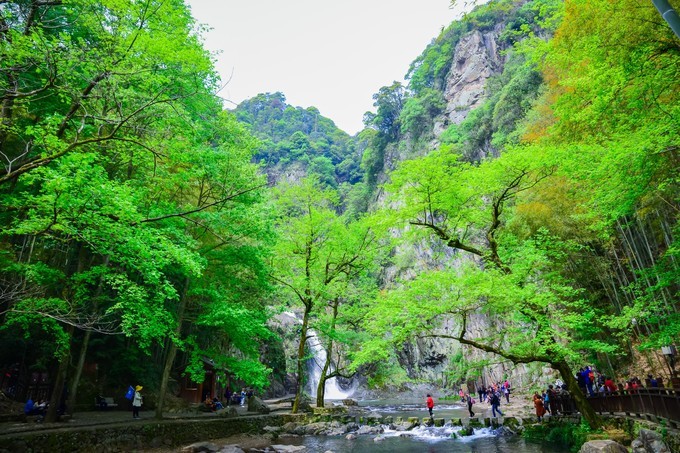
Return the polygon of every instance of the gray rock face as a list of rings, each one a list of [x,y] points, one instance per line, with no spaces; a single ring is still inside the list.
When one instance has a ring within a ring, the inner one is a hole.
[[[587,442],[583,445],[579,451],[579,453],[627,453],[628,449],[622,445],[612,440],[596,440]]]
[[[459,124],[466,118],[469,112],[480,104],[484,97],[486,83],[489,77],[500,71],[502,63],[497,44],[497,32],[485,33],[476,30],[460,39],[456,47],[453,62],[446,81],[445,98],[447,102],[446,114],[450,123]]]
[[[639,435],[639,439],[636,440],[637,449],[634,449],[635,453],[670,453],[670,450],[663,441],[663,438],[660,433],[646,429],[640,429]]]

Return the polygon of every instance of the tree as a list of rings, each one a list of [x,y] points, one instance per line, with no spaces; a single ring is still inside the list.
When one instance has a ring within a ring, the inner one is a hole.
[[[5,2],[0,10],[0,154],[6,172],[0,177],[3,271],[8,287],[27,288],[1,302],[2,328],[18,327],[29,333],[34,325],[45,325],[59,344],[54,354],[59,365],[47,420],[54,419],[75,343],[82,345],[73,375],[71,398],[75,401],[79,378],[92,336],[125,335],[146,354],[157,348],[156,358],[165,363],[158,406],[162,412],[164,391],[178,346],[197,357],[212,346],[183,331],[185,315],[226,343],[220,353],[236,374],[261,384],[268,370],[257,362],[257,339],[268,335],[261,318],[252,314],[254,322],[238,330],[238,319],[262,308],[254,301],[265,288],[264,251],[269,232],[260,203],[261,178],[250,161],[256,142],[223,109],[214,92],[218,82],[209,55],[201,45],[188,9],[181,1],[103,2],[80,0],[72,2]],[[233,278],[221,278],[228,271]]]
[[[293,407],[294,414],[299,410],[303,393],[304,375],[304,364],[307,358],[306,345],[313,316],[322,304],[329,303],[332,311],[336,310],[349,281],[364,272],[371,260],[372,249],[376,247],[375,238],[369,228],[353,228],[345,224],[335,210],[337,196],[334,191],[321,188],[316,178],[310,177],[303,180],[297,185],[288,185],[277,190],[277,229],[280,239],[275,248],[273,279],[292,303],[296,302],[302,305],[302,319],[296,360],[298,387]]]
[[[407,297],[395,296],[399,302],[417,301],[396,313],[402,331],[411,333],[431,330],[429,323],[446,313],[459,317],[460,329],[457,334],[429,334],[456,340],[463,344],[501,356],[515,363],[546,362],[559,372],[572,393],[578,408],[592,427],[599,426],[601,422],[578,388],[568,363],[575,355],[575,341],[568,336],[573,330],[563,328],[566,315],[572,317],[571,328],[575,330],[597,329],[590,321],[591,315],[574,289],[555,275],[549,264],[551,257],[561,251],[550,237],[535,236],[521,242],[502,227],[518,195],[534,187],[550,175],[553,169],[531,153],[520,148],[507,151],[498,159],[484,161],[478,166],[461,163],[458,156],[444,149],[420,159],[405,162],[394,174],[389,190],[396,195],[401,214],[412,225],[423,228],[451,248],[471,254],[481,260],[482,265],[467,265],[464,270],[436,273],[424,278],[425,290],[417,283],[408,283],[410,289],[397,292]],[[483,313],[499,322],[502,328],[496,335],[492,332],[481,339],[469,338],[467,328],[468,317],[473,313]],[[593,340],[588,346],[605,350],[610,347]],[[382,313],[389,312],[382,306],[376,309]],[[444,303],[433,303],[442,297]]]

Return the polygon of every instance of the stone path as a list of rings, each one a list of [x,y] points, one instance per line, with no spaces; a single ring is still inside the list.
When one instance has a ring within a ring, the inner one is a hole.
[[[26,432],[60,429],[79,428],[89,426],[149,423],[156,423],[155,414],[152,410],[140,411],[140,419],[133,419],[131,411],[113,410],[100,411],[78,412],[70,419],[62,422],[50,423],[38,423],[35,416],[28,417],[27,421],[11,421],[0,423],[0,436]],[[220,417],[219,412],[202,412],[195,410],[191,411],[164,414],[164,420],[183,419],[208,419]],[[290,412],[290,404],[276,404],[277,400],[266,402],[274,412],[281,413]],[[247,412],[247,407],[234,406],[239,416],[255,416],[260,414]]]

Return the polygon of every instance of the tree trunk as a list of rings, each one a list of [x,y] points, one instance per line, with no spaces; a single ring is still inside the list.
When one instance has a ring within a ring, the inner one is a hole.
[[[330,329],[330,338],[326,350],[326,359],[323,367],[321,371],[319,382],[317,388],[317,394],[316,403],[317,407],[324,407],[325,388],[325,384],[328,378],[328,372],[331,363],[333,350],[333,341],[340,299],[336,298],[333,302],[332,307],[333,310]]]
[[[591,429],[599,429],[602,425],[602,421],[599,415],[596,413],[579,387],[574,375],[568,364],[564,360],[551,363],[552,367],[560,372],[561,377],[566,384],[575,404],[581,415],[587,422]]]
[[[304,362],[306,358],[306,344],[310,312],[312,304],[310,302],[305,304],[305,310],[304,312],[299,340],[297,360],[297,378],[298,382],[295,399],[293,404],[292,413],[298,413],[302,398],[305,381],[304,366]]]
[[[167,353],[160,386],[155,413],[155,418],[159,419],[163,419],[163,410],[165,395],[167,390],[169,378],[177,351],[177,347],[174,341],[170,341],[169,349]],[[183,317],[187,303],[187,295],[190,279],[186,277],[180,298],[177,316],[177,324],[175,333],[178,338],[181,334],[183,321]]]
[[[76,368],[70,390],[67,405],[67,410],[69,415],[73,415],[76,401],[77,399],[77,391],[82,373],[91,335],[91,331],[89,329],[85,331],[77,365]],[[93,303],[93,312],[96,317],[98,310],[98,300],[103,291],[103,277],[100,277],[97,288],[94,294]],[[110,259],[109,255],[106,255],[103,262],[104,267],[108,267]]]
[[[330,348],[327,352],[326,359],[323,367],[321,371],[319,382],[317,388],[316,407],[324,407],[325,388],[325,384],[327,379],[327,373],[330,366],[331,358],[331,351]],[[330,344],[332,348],[332,340]]]
[[[77,396],[77,391],[87,351],[91,334],[91,330],[86,330],[84,335],[83,342],[81,347],[78,361],[71,385],[67,403],[67,411],[69,415],[73,415]]]
[[[62,354],[60,358],[59,367],[53,388],[45,418],[45,423],[52,423],[57,421],[58,411],[65,388],[66,378],[68,370],[68,366],[70,361],[70,348],[69,349]],[[74,327],[69,325],[67,330],[69,339],[68,343],[70,347],[72,335],[73,335]]]

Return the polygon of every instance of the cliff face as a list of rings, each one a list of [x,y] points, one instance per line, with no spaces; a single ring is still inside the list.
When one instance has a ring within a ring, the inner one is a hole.
[[[490,29],[483,31],[475,29],[464,35],[458,41],[452,54],[451,65],[442,88],[442,94],[446,105],[442,114],[433,120],[431,139],[425,147],[407,137],[386,147],[384,168],[380,180],[387,181],[389,174],[403,160],[414,155],[425,154],[439,146],[442,133],[451,125],[460,125],[474,109],[480,107],[489,97],[487,84],[490,78],[502,74],[508,59],[504,52],[508,45],[501,40],[501,34],[506,27],[506,23],[497,23]],[[456,371],[474,367],[475,371],[466,373],[470,377],[476,374],[478,378],[468,380],[471,388],[481,383],[486,384],[508,378],[516,385],[523,385],[543,374],[549,374],[549,370],[536,366],[516,366],[469,347],[462,347],[456,340],[433,337],[416,339],[403,347],[397,354],[400,364],[412,379],[420,380],[451,389],[458,384],[449,381],[448,376],[465,373]],[[424,270],[446,267],[458,267],[461,262],[474,259],[472,255],[451,249],[434,238],[412,248],[401,247],[396,254],[410,257],[402,268],[397,265],[385,269],[384,276],[386,287],[399,279],[408,280]],[[472,315],[467,322],[468,337],[483,338],[490,329],[503,329],[502,325],[495,324],[483,315]],[[448,319],[435,334],[454,335],[461,329],[453,319]],[[478,149],[477,156],[487,156],[489,149]],[[378,193],[378,204],[384,203],[384,194]],[[472,363],[485,363],[478,366]]]
[[[475,30],[462,38],[455,48],[452,66],[446,78],[446,85],[444,91],[444,97],[447,103],[445,115],[445,121],[449,123],[460,124],[474,108],[478,107],[484,99],[487,81],[491,76],[499,74],[502,70],[505,59],[500,53],[500,47],[498,42],[499,34],[503,28],[503,24],[497,24],[493,31],[487,32],[482,32]],[[436,133],[446,124],[442,122],[436,122]]]

